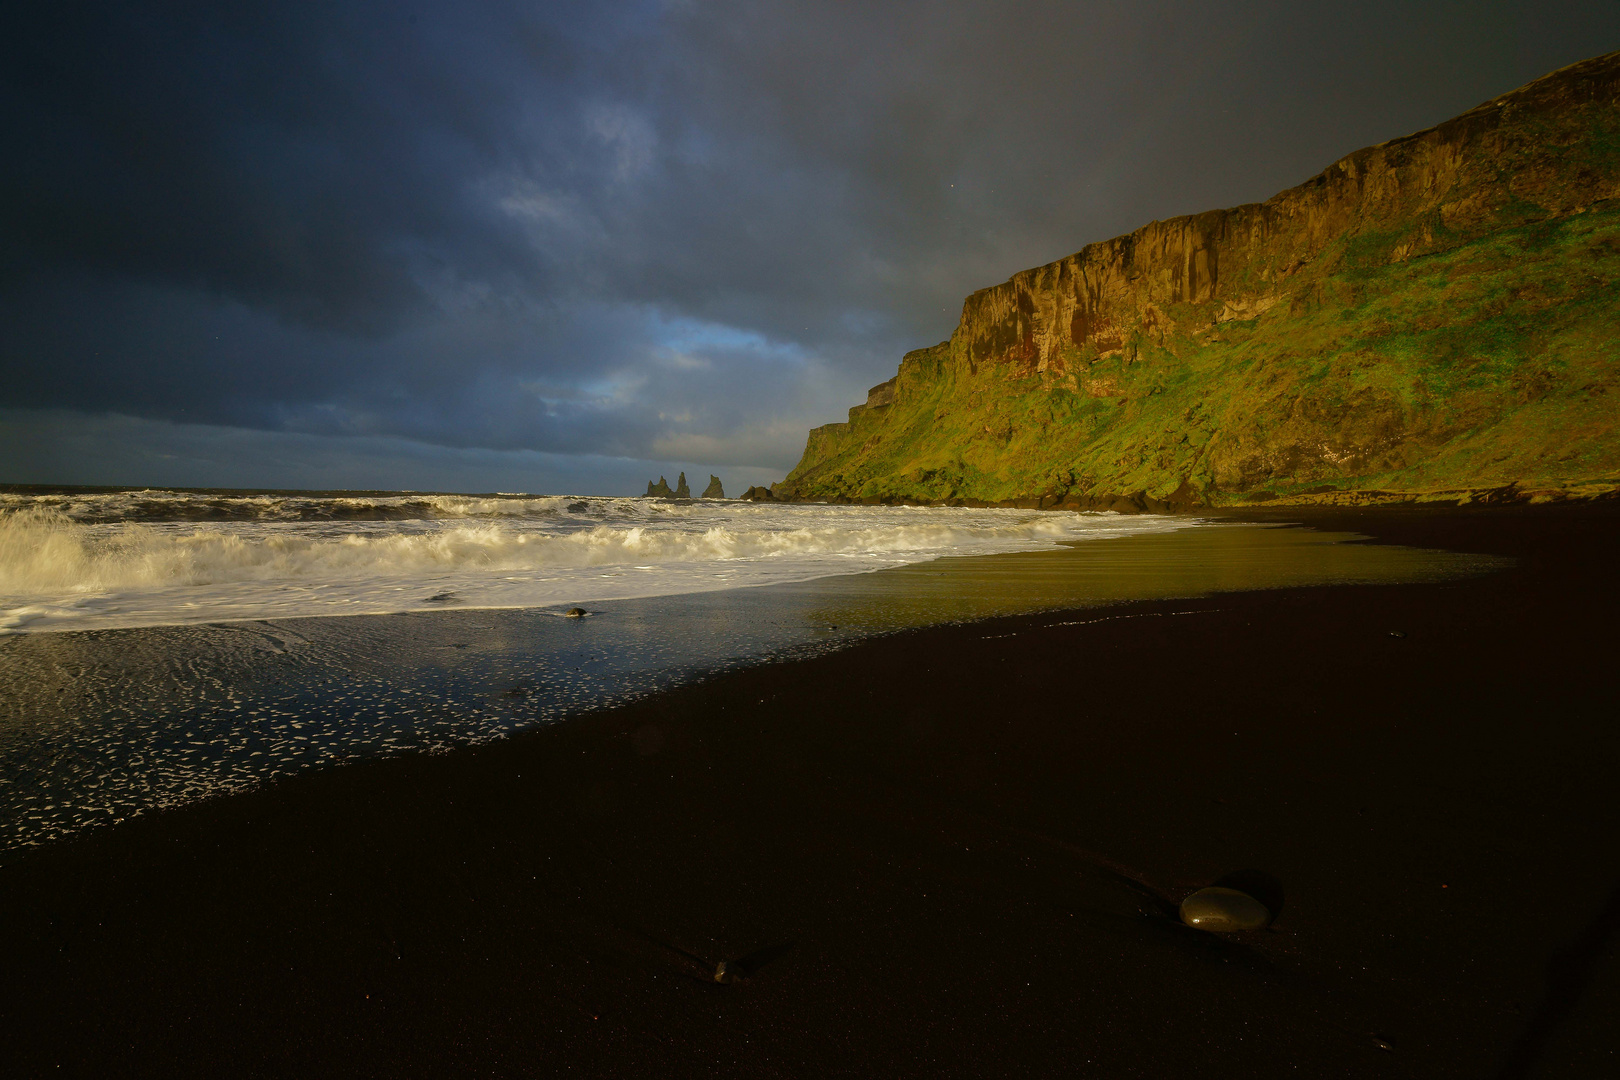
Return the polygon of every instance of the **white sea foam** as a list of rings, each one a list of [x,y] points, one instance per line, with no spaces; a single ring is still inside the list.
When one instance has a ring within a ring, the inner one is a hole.
[[[79,629],[468,607],[530,607],[744,587],[885,568],[947,556],[1032,550],[1061,542],[1170,530],[1186,523],[1174,519],[1000,509],[823,506],[610,498],[414,495],[337,496],[217,495],[145,491],[89,495],[4,496],[0,501],[0,631]]]

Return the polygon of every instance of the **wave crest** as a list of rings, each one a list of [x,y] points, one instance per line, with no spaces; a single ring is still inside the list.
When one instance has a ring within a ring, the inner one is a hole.
[[[48,500],[0,513],[0,630],[140,625],[344,613],[404,611],[451,602],[468,606],[519,607],[763,585],[902,565],[940,557],[1029,550],[1064,541],[1179,528],[1191,522],[999,509],[806,506],[738,503],[677,504],[641,499],[499,499],[437,496],[437,516],[417,515],[407,520],[326,517],[315,520],[198,520],[84,522]]]
[[[186,531],[150,525],[86,526],[51,508],[32,508],[0,514],[0,591],[15,594],[61,591],[85,592],[153,586],[218,584],[227,582],[365,576],[409,577],[456,570],[537,571],[553,568],[811,556],[937,552],[1060,538],[1072,532],[1059,523],[1038,520],[985,528],[936,523],[890,524],[853,528],[837,525],[750,528],[716,524],[701,529],[657,528],[644,525],[602,525],[560,533],[518,529],[500,523],[456,524],[418,530],[335,535],[268,529],[254,533],[217,526],[196,526]]]

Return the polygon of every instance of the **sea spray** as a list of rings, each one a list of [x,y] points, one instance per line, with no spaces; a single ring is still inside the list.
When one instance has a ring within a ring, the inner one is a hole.
[[[1034,550],[1061,542],[1178,529],[1188,520],[997,509],[764,505],[714,501],[673,504],[661,500],[524,496],[279,496],[143,491],[4,497],[12,508],[0,512],[0,631],[99,628],[419,610],[451,603],[468,607],[523,607],[737,588],[879,569],[948,556]]]

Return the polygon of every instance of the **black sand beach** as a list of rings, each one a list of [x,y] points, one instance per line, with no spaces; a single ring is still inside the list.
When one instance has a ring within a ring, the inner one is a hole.
[[[1620,811],[1614,678],[1620,508],[1599,506],[1293,513],[1281,518],[1395,543],[1512,556],[1513,568],[1445,583],[1284,589],[1024,616],[896,633],[826,656],[756,667],[475,749],[314,772],[250,793],[156,814],[38,849],[0,869],[1,1041],[11,1075],[1200,1076],[1599,1077],[1620,1072]],[[1189,891],[1246,867],[1276,876],[1287,896],[1273,930],[1222,937],[1181,927],[1173,907]],[[747,977],[723,986],[712,975],[722,959]]]

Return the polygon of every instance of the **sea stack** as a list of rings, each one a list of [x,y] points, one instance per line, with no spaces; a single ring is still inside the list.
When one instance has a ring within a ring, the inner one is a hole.
[[[649,481],[647,493],[647,497],[658,497],[667,498],[674,497],[674,492],[672,492],[665,478],[661,475],[656,484]]]
[[[722,484],[718,476],[711,474],[709,483],[702,494],[702,498],[707,499],[723,499],[726,497],[724,493]]]
[[[678,476],[678,480],[674,496],[675,498],[684,499],[691,499],[691,492],[683,471]]]

